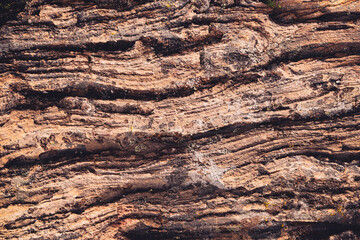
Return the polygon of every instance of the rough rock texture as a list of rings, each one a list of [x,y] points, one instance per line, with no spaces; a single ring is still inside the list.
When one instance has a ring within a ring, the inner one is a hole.
[[[30,0],[14,21],[9,19],[0,27],[0,239],[360,239],[360,113],[360,0],[326,0],[318,1],[296,0],[265,1],[245,0],[175,0],[161,1],[115,0]]]

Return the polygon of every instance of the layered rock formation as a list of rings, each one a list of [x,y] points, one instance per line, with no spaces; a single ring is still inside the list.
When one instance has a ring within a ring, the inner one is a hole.
[[[114,0],[30,0],[15,18],[7,18],[0,31],[0,237],[4,239],[358,239],[360,224],[359,199],[360,187],[360,117],[359,113],[360,89],[360,2],[355,0],[318,1],[290,0],[271,1],[237,0],[118,1]]]

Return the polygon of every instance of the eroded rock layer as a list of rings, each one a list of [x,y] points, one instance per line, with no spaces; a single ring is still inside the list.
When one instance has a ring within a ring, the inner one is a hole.
[[[271,1],[239,0],[171,0],[167,1],[63,0],[30,0],[15,18],[7,18],[0,31],[0,238],[5,239],[359,239],[360,219],[360,126],[360,2],[352,0],[322,1],[288,0]]]

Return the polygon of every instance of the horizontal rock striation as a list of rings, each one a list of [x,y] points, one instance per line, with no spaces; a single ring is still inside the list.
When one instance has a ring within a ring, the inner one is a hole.
[[[241,0],[171,0],[167,1],[81,0],[29,0],[23,10],[20,5],[10,5],[17,18],[1,15],[0,50],[0,239],[360,239],[360,234],[360,114],[360,2],[352,0],[322,1],[289,0],[269,1]]]

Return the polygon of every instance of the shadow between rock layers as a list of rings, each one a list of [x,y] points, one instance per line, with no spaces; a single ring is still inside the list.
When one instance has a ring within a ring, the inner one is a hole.
[[[185,0],[172,1],[58,0],[30,0],[24,8],[10,5],[12,15],[1,15],[0,48],[0,238],[8,239],[358,239],[360,235],[359,189],[360,173],[359,115],[360,85],[360,2],[351,0],[314,2],[301,0],[260,1],[242,0],[191,1]]]

